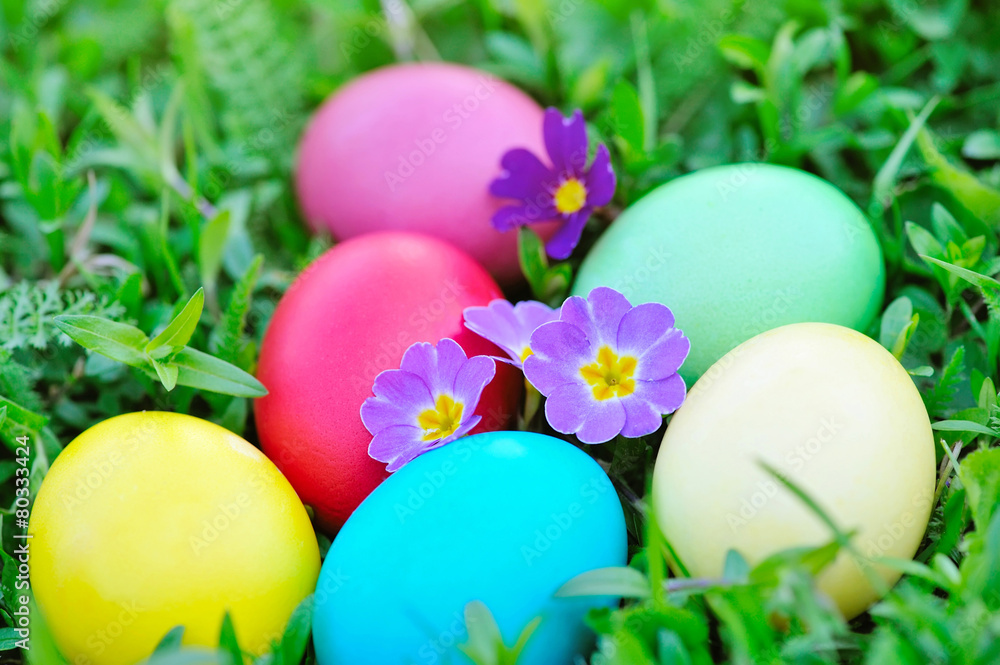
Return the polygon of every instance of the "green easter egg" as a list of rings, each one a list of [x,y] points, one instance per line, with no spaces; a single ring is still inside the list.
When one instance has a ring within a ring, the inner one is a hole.
[[[596,286],[610,286],[620,291],[634,304],[657,301],[672,309],[678,326],[691,339],[691,352],[680,372],[689,385],[727,352],[761,332],[792,323],[821,321],[865,331],[880,310],[886,282],[880,246],[864,214],[845,194],[826,181],[799,170],[767,164],[745,163],[705,169],[676,179],[658,188],[628,208],[607,230],[583,261],[572,292],[585,297]]]

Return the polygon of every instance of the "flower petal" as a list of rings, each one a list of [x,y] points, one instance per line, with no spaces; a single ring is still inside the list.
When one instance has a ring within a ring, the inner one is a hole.
[[[616,336],[617,345],[623,352],[628,351],[634,353],[643,351],[656,343],[674,324],[674,318],[670,309],[659,303],[644,303],[631,308],[621,319]]]
[[[616,186],[616,176],[611,166],[609,152],[605,145],[601,144],[597,149],[593,162],[585,178],[585,185],[587,192],[587,204],[594,207],[598,207],[606,205],[611,201],[614,195]]]
[[[610,346],[618,351],[618,331],[625,316],[632,308],[627,298],[619,292],[609,287],[595,287],[586,298],[590,311],[590,315],[594,323],[601,344]]]
[[[494,213],[491,219],[492,227],[501,232],[506,232],[518,227],[551,220],[562,219],[549,198],[546,204],[540,207],[534,204],[519,204],[502,207]]]
[[[588,144],[585,121],[581,111],[577,110],[568,118],[564,118],[559,109],[549,108],[545,112],[543,123],[543,137],[548,154],[556,172],[579,176],[583,174],[588,156]]]
[[[514,313],[523,328],[528,334],[525,340],[527,342],[530,338],[530,334],[537,328],[546,323],[556,320],[558,317],[558,311],[540,302],[534,301],[524,301],[517,303],[514,307]]]
[[[620,434],[624,436],[634,438],[650,434],[658,430],[663,422],[663,418],[656,408],[648,402],[638,397],[634,393],[630,396],[620,399],[625,412],[625,422]]]
[[[517,357],[518,332],[512,306],[508,301],[501,299],[492,301],[488,306],[477,306],[465,308],[463,312],[464,325],[468,329],[506,351],[511,358]]]
[[[456,401],[463,403],[463,421],[473,414],[477,406],[484,388],[494,378],[496,370],[495,362],[492,358],[485,356],[474,356],[463,363],[456,376],[453,386],[453,395]]]
[[[649,348],[639,356],[637,368],[637,378],[649,381],[665,379],[677,372],[687,357],[690,351],[690,341],[679,329],[670,329],[656,344]]]
[[[396,425],[380,431],[371,442],[368,449],[368,455],[379,461],[388,463],[386,470],[390,472],[394,472],[423,452],[427,444],[421,440],[424,431],[415,426],[403,425]]]
[[[591,210],[587,205],[570,215],[546,244],[546,250],[549,256],[558,260],[563,260],[568,258],[579,242],[583,230],[591,214]]]
[[[433,398],[424,380],[412,373],[400,370],[385,370],[376,377],[373,388],[374,397],[369,397],[362,405],[360,413],[363,424],[373,435],[390,426],[414,422],[417,413],[433,406]]]
[[[410,346],[404,354],[401,363],[401,369],[414,374],[422,379],[433,396],[451,390],[459,370],[466,359],[465,352],[457,342],[448,338],[444,338],[438,342],[437,347],[429,343],[416,343]]]
[[[661,414],[667,414],[676,411],[683,403],[686,393],[686,388],[683,378],[678,374],[673,374],[666,378],[653,381],[640,380],[636,381],[636,389],[631,397],[637,398],[647,402]]]
[[[590,361],[591,357],[597,355],[585,333],[577,327],[563,321],[556,321],[542,325],[531,336],[531,347],[535,352],[524,361],[524,371],[526,379],[542,394],[548,396],[564,384],[581,382],[580,367]]]
[[[553,184],[559,181],[557,177],[538,157],[528,150],[521,148],[515,148],[505,153],[501,159],[502,173],[490,183],[489,192],[495,196],[531,202],[537,201],[540,196],[548,196]]]
[[[580,382],[572,382],[560,386],[549,395],[545,403],[545,413],[546,419],[555,430],[565,434],[573,434],[581,427],[586,420],[590,403],[594,401],[592,397],[588,395],[587,387]]]
[[[546,400],[546,418],[553,428],[565,434],[575,434],[580,441],[587,444],[602,443],[610,440],[620,433],[625,423],[625,412],[620,399],[596,400],[588,386],[581,382],[562,386]]]

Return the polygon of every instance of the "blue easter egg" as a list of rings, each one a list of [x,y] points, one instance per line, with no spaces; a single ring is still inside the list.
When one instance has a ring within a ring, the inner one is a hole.
[[[621,504],[609,478],[590,456],[567,442],[539,434],[516,432],[490,432],[467,437],[422,455],[388,478],[359,506],[340,531],[326,556],[317,587],[313,622],[315,647],[319,665],[427,665],[471,662],[457,647],[467,636],[463,612],[467,602],[482,600],[493,614],[508,647],[535,617],[543,617],[518,661],[520,665],[553,665],[569,662],[592,647],[593,634],[582,622],[589,607],[616,605],[616,598],[553,598],[554,591],[584,571],[626,564],[627,536]]]

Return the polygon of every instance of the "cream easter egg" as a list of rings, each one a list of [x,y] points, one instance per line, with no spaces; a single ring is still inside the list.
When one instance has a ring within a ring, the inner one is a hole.
[[[691,576],[719,577],[728,549],[738,550],[752,565],[783,549],[830,542],[832,533],[810,509],[759,464],[765,461],[818,502],[844,531],[855,531],[854,545],[868,560],[880,557],[912,558],[928,525],[935,480],[935,449],[929,418],[913,380],[891,354],[873,340],[848,328],[829,324],[805,323],[784,326],[754,337],[720,359],[696,383],[670,423],[658,454],[653,479],[653,500],[658,523]],[[878,597],[861,564],[844,551],[818,577],[819,588],[829,595],[848,619],[866,610]],[[900,577],[898,573],[876,563],[868,569],[890,585]]]

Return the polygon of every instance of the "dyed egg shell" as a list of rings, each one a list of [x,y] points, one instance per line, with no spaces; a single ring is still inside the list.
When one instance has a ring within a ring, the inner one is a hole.
[[[784,326],[753,338],[723,357],[696,383],[668,426],[656,461],[653,483],[653,500],[659,525],[692,576],[716,577],[722,573],[727,550],[736,548],[752,565],[785,548],[821,545],[833,538],[829,529],[796,497],[758,465],[765,461],[816,500],[844,531],[857,530],[854,543],[865,557],[912,558],[928,525],[935,480],[935,449],[929,418],[913,380],[891,354],[870,338],[844,327],[827,324],[807,323]],[[861,567],[845,551],[819,575],[818,584],[848,619],[862,612],[878,598]],[[871,569],[891,585],[900,573],[876,565]]]
[[[361,504],[339,533],[327,555],[316,590],[313,635],[319,665],[404,665],[412,663],[471,663],[456,647],[467,637],[463,614],[464,606],[475,599],[484,602],[495,617],[506,644],[512,645],[526,625],[539,615],[544,618],[523,653],[518,665],[547,665],[572,662],[574,654],[587,653],[594,637],[582,621],[589,607],[617,605],[617,598],[553,598],[553,594],[575,575],[597,568],[626,564],[627,537],[621,505],[610,479],[590,456],[565,441],[538,434],[518,432],[492,432],[464,438],[416,458],[383,483]]]
[[[543,110],[526,94],[486,72],[442,62],[388,66],[357,78],[330,97],[314,115],[300,142],[294,183],[305,219],[315,229],[328,229],[336,238],[345,239],[373,231],[394,230],[421,232],[444,239],[464,250],[502,281],[520,279],[515,233],[500,233],[491,226],[490,218],[505,202],[488,193],[489,182],[500,174],[500,158],[508,150],[519,146],[544,156],[542,137]]]
[[[446,336],[458,342],[469,355],[501,355],[497,348],[463,326],[463,308],[485,304],[503,295],[488,273],[465,254],[440,240],[414,234],[383,233],[367,235],[339,244],[313,263],[291,286],[278,305],[264,338],[257,375],[270,392],[255,402],[256,421],[262,448],[284,473],[305,503],[313,507],[321,527],[333,532],[386,476],[385,464],[368,457],[367,449],[372,437],[360,419],[360,407],[371,391],[377,373],[398,368],[404,351],[415,342],[436,343]],[[496,377],[485,389],[476,413],[483,417],[478,431],[503,429],[516,412],[522,384],[517,371],[505,363],[497,363]]]
[[[628,208],[611,226],[585,258],[572,291],[585,297],[596,286],[610,286],[624,293],[634,304],[659,301],[672,309],[678,326],[691,339],[691,351],[680,372],[689,385],[727,352],[758,333],[786,324],[811,321],[833,323],[865,331],[880,310],[885,280],[880,247],[863,213],[850,199],[832,185],[804,171],[764,164],[737,164],[706,169],[668,182]]]
[[[293,609],[314,590],[320,566],[318,544],[307,513],[287,481],[261,452],[240,437],[213,423],[178,413],[142,412],[115,417],[91,427],[69,444],[54,461],[38,493],[30,520],[32,589],[57,644],[69,662],[102,665],[130,665],[146,658],[171,627],[185,625],[184,644],[215,647],[225,612],[230,612],[241,646],[256,656],[267,651],[272,640],[281,636]]]

